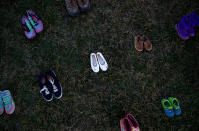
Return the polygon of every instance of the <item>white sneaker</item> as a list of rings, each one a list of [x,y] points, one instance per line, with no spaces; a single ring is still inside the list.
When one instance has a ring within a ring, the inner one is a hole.
[[[97,73],[98,71],[99,73],[99,66],[96,55],[95,53],[91,53],[90,56],[90,61],[92,70]]]
[[[99,64],[100,68],[104,71],[106,71],[108,69],[108,65],[105,59],[102,54],[103,53],[97,52],[97,57]]]

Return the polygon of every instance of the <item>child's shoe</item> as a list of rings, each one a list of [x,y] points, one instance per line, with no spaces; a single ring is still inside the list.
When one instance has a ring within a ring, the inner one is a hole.
[[[57,78],[54,72],[50,70],[51,71],[46,72],[46,76],[48,80],[51,84],[52,89],[54,96],[58,99],[60,99],[62,96],[62,87]]]
[[[86,11],[90,9],[90,4],[89,0],[77,0],[78,2],[79,7],[82,12]]]
[[[27,17],[25,16],[23,16],[22,19],[22,29],[24,30],[25,36],[29,39],[31,39],[35,37],[36,35],[36,34],[29,21]]]
[[[97,57],[95,53],[91,53],[90,56],[90,60],[91,68],[95,73],[99,72],[99,64],[97,60]]]
[[[80,12],[76,1],[74,0],[65,0],[66,6],[67,12],[68,10],[69,15],[74,16],[78,14],[80,13],[78,12]]]
[[[152,45],[149,39],[146,35],[144,35],[140,38],[142,38],[144,42],[144,46],[147,51],[151,51],[152,49]]]
[[[36,14],[36,13],[31,10],[27,10],[27,15],[30,22],[34,28],[37,33],[41,33],[39,32],[43,31],[43,24],[41,20]]]
[[[126,118],[128,118],[129,119],[131,123],[130,122],[131,127],[131,131],[140,131],[139,125],[137,121],[133,116],[131,113],[129,114],[128,114]]]
[[[176,23],[176,29],[180,38],[184,40],[188,39],[189,37],[189,35],[183,22],[184,21],[180,21],[177,25]]]
[[[4,103],[5,111],[7,114],[12,114],[14,112],[15,108],[15,104],[12,98],[11,94],[9,90],[5,90],[1,92],[0,93],[1,93],[1,97],[2,97]]]
[[[0,115],[3,114],[4,110],[4,105],[3,101],[1,97],[1,90],[0,92]]]
[[[103,53],[97,52],[97,58],[99,65],[99,67],[103,70],[101,71],[106,71],[108,69],[108,65],[103,55],[101,54]]]
[[[176,115],[180,115],[181,113],[181,109],[179,104],[179,100],[178,102],[177,98],[169,97],[168,99],[171,104],[172,104],[174,111],[174,112]]]
[[[121,131],[131,131],[131,129],[130,120],[129,120],[125,118],[124,118],[120,120],[120,127]]]
[[[135,38],[134,45],[136,50],[139,51],[143,51],[143,40],[142,42],[141,37],[142,36],[139,35],[135,36]]]
[[[172,105],[169,100],[165,99],[162,99],[161,104],[162,102],[162,106],[166,115],[170,117],[174,116],[173,106]]]
[[[51,101],[53,98],[51,86],[49,82],[47,80],[44,74],[40,74],[38,78],[39,85],[40,89],[40,92],[45,100],[47,101]]]

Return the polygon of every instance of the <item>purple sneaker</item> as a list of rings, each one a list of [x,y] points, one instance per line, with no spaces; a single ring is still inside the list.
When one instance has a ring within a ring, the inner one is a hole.
[[[176,24],[176,26],[175,26],[179,36],[181,38],[184,40],[188,39],[189,37],[189,35],[182,22],[178,22],[180,23]]]
[[[25,36],[29,39],[31,39],[35,37],[36,35],[36,34],[29,21],[26,16],[23,16],[22,19],[22,29],[24,30]]]
[[[4,106],[3,101],[0,95],[0,115],[2,115],[4,111]],[[0,93],[1,95],[1,90]]]
[[[41,20],[36,14],[34,14],[36,13],[31,10],[27,10],[27,15],[30,22],[34,28],[37,33],[41,33],[39,32],[43,31],[43,24]]]
[[[3,99],[5,110],[7,114],[12,114],[14,112],[15,108],[15,104],[13,100],[9,90],[5,90],[1,92],[0,91],[1,95],[2,99]]]

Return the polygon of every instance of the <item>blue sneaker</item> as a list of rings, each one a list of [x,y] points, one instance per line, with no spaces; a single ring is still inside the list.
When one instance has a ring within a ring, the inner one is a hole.
[[[173,107],[169,100],[165,99],[163,99],[161,100],[162,106],[166,115],[170,117],[174,116],[174,112]]]
[[[38,78],[39,85],[40,89],[40,92],[45,100],[47,101],[51,101],[53,98],[51,87],[50,83],[49,83],[44,74],[40,74]]]
[[[172,104],[174,111],[174,112],[176,115],[180,115],[181,114],[181,110],[178,99],[176,98],[170,97],[168,99],[171,104]]]
[[[48,81],[51,83],[52,91],[54,95],[57,99],[60,99],[62,96],[62,87],[57,78],[55,73],[54,72],[50,70],[51,71],[46,72],[46,76]]]
[[[176,25],[176,29],[180,38],[184,40],[188,39],[189,38],[189,34],[188,34],[186,25],[184,23],[183,19],[177,24]]]

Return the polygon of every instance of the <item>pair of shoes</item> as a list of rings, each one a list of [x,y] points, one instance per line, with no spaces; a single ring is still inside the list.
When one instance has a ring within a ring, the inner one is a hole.
[[[40,92],[45,100],[47,101],[51,101],[53,99],[53,95],[58,99],[60,99],[62,96],[62,87],[57,78],[55,73],[51,70],[50,71],[43,73],[40,74],[38,78],[40,90]]]
[[[29,39],[31,39],[35,37],[36,35],[36,33],[41,33],[39,32],[43,31],[43,24],[39,17],[31,10],[27,10],[26,12],[27,14],[27,18],[24,14],[24,16],[22,16],[22,28],[24,32],[26,37]]]
[[[170,117],[174,116],[174,114],[179,115],[181,114],[181,110],[178,99],[177,98],[169,97],[167,101],[167,99],[163,99],[161,100],[162,106],[166,115]]]
[[[138,35],[136,36],[135,37],[135,42],[134,40],[135,49],[138,51],[143,51],[143,47],[144,48],[148,51],[151,51],[152,49],[152,45],[149,39],[146,35]]]
[[[195,13],[194,12],[190,14],[182,17],[179,23],[175,26],[179,36],[181,38],[184,40],[188,39],[190,35],[191,36],[194,36],[195,34],[195,30],[193,29],[197,26],[199,26],[199,16]]]
[[[4,106],[5,108],[5,112],[8,114],[12,114],[14,112],[15,108],[15,104],[12,98],[11,94],[9,90],[3,90],[5,91],[0,91],[0,115],[3,114],[4,110]]]
[[[93,53],[90,54],[90,62],[92,70],[97,73],[98,71],[99,73],[99,67],[100,67],[102,71],[106,71],[108,69],[108,65],[105,59],[102,54],[103,53],[97,52],[97,54]]]
[[[130,112],[126,117],[120,120],[120,125],[121,131],[140,131],[139,125],[137,121]]]
[[[65,0],[66,6],[66,8],[68,12],[71,16],[74,16],[80,13],[80,11],[81,10],[83,12],[84,12],[90,9],[90,4],[89,0],[76,0],[78,1],[74,0]],[[79,11],[79,7],[80,9]]]

